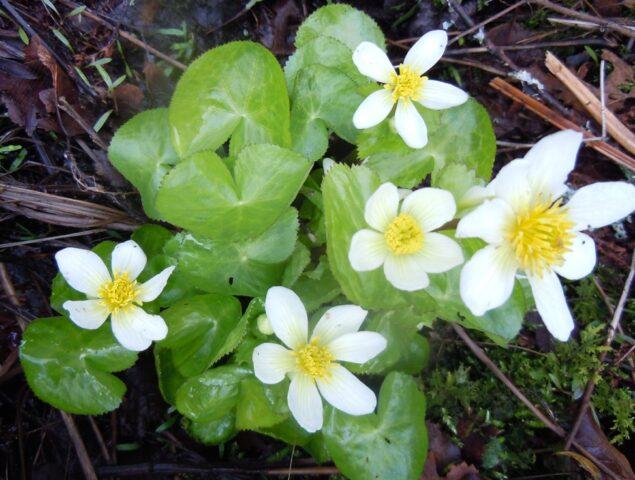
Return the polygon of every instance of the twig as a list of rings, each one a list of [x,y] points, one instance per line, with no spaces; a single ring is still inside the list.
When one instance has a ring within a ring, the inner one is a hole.
[[[504,45],[496,47],[502,51],[514,51],[547,48],[573,46],[587,46],[591,45],[604,46],[609,46],[613,47],[617,44],[601,39],[575,39],[571,40],[549,41],[526,44],[510,45]],[[445,51],[444,54],[450,56],[477,53],[485,53],[490,51],[487,47],[469,47],[471,48],[450,49]]]
[[[133,34],[127,32],[116,27],[93,12],[89,8],[85,8],[81,14],[114,31],[118,31],[119,35],[123,38],[137,46],[144,49],[159,58],[165,61],[173,66],[182,70],[187,69],[186,65],[161,52],[138,38]],[[77,3],[69,0],[60,0],[60,2],[71,8],[76,8],[81,5]],[[4,2],[5,0],[0,0]]]
[[[99,135],[79,114],[68,102],[63,96],[59,98],[58,103],[59,108],[68,114],[90,137],[93,141],[97,145],[104,150],[108,150],[108,145]]]
[[[459,34],[449,41],[449,45],[453,44],[463,37],[478,30],[487,24],[503,16],[517,8],[521,6],[526,4],[526,0],[521,0],[510,6],[504,9],[492,16],[483,21],[476,24],[464,31]]]
[[[605,347],[602,351],[600,355],[598,368],[594,371],[586,386],[576,418],[570,431],[565,441],[564,450],[569,450],[572,442],[576,435],[589,404],[591,396],[595,388],[596,380],[602,369],[607,355],[608,349],[613,341],[618,326],[629,294],[635,273],[635,252],[633,252],[630,268],[621,296],[615,309],[604,346]]]
[[[287,467],[277,468],[247,467],[238,467],[220,464],[221,465],[194,465],[159,463],[151,463],[149,462],[131,465],[115,465],[98,467],[99,474],[104,477],[111,476],[124,477],[128,476],[159,475],[192,474],[213,474],[217,475],[230,474],[261,476],[278,476],[299,475],[334,475],[340,473],[336,467],[324,466],[296,467],[291,470]]]
[[[566,16],[579,19],[583,21],[591,22],[629,37],[635,38],[635,28],[630,26],[623,26],[613,21],[598,17],[582,12],[565,7],[547,0],[528,0],[531,4],[539,5],[550,10],[555,11]]]
[[[466,59],[456,59],[452,58],[442,57],[441,60],[442,62],[455,64],[466,65],[472,67],[478,68],[482,70],[486,71],[494,75],[505,76],[508,74],[505,71],[478,61],[474,60]]]
[[[490,86],[524,106],[538,115],[553,125],[561,129],[571,129],[582,132],[586,140],[593,139],[593,136],[573,122],[555,112],[537,100],[519,90],[501,78],[495,78],[490,82]],[[635,170],[635,159],[627,154],[603,141],[593,141],[587,145],[619,164],[632,170]]]
[[[111,463],[111,458],[106,446],[102,435],[96,422],[92,416],[88,416],[89,421],[98,443],[102,454],[107,463]]]
[[[530,411],[537,418],[548,428],[557,435],[563,439],[566,435],[566,431],[561,427],[553,422],[532,403],[494,363],[483,350],[483,349],[474,342],[460,325],[453,323],[452,326],[455,331],[480,361],[486,365],[498,379],[502,381],[510,390]],[[594,463],[599,468],[610,477],[616,480],[620,480],[620,477],[602,463],[592,454],[585,448],[574,440],[572,443],[578,451]]]
[[[635,136],[611,111],[604,108],[604,102],[598,99],[584,83],[573,73],[554,55],[547,51],[545,63],[550,72],[554,75],[572,92],[594,119],[605,127],[614,139],[631,153],[635,155]]]
[[[69,435],[77,453],[84,475],[87,480],[99,480],[96,474],[91,461],[89,457],[82,439],[78,431],[72,416],[64,411],[60,410],[60,414],[67,428]]]
[[[54,236],[34,239],[30,240],[22,241],[0,244],[0,249],[26,245],[31,244],[45,242],[67,238],[77,237],[81,236],[90,235],[96,233],[100,233],[106,230],[102,228],[96,228],[98,229],[93,229]]]

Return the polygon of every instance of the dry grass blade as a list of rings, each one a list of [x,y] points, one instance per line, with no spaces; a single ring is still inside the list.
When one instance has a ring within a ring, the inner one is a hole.
[[[24,187],[0,183],[0,207],[36,220],[52,224],[78,228],[85,228],[104,227],[113,229],[131,231],[139,225],[125,213],[116,209],[81,200],[73,199],[34,190]]]

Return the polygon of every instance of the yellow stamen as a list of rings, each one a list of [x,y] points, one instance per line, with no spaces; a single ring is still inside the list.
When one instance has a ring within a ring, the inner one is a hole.
[[[320,378],[326,378],[330,375],[329,368],[334,357],[327,348],[318,344],[316,338],[303,347],[293,352],[297,359],[298,366],[301,371],[315,379]]]
[[[130,280],[127,273],[125,272],[121,274],[116,273],[113,280],[101,286],[98,293],[103,305],[107,308],[110,313],[116,313],[121,309],[125,309],[135,302],[139,292],[136,280]]]
[[[390,223],[384,233],[385,241],[392,252],[397,255],[411,254],[420,251],[423,246],[424,240],[424,235],[418,223],[412,215],[405,213],[401,213]]]
[[[574,224],[569,218],[566,208],[562,206],[562,202],[559,198],[556,202],[546,201],[541,201],[530,204],[518,213],[507,229],[506,238],[511,244],[517,260],[521,268],[532,274],[541,276],[545,270],[552,266],[561,266],[564,262],[564,255],[571,250],[573,235],[572,228]]]
[[[419,99],[421,94],[421,90],[428,78],[419,74],[419,73],[410,66],[401,64],[399,67],[399,74],[395,73],[391,73],[390,81],[384,87],[393,93],[392,94],[394,101],[401,99],[407,101],[411,100],[415,101]]]

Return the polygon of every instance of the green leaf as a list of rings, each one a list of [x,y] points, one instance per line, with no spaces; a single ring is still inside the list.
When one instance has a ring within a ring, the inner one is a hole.
[[[188,378],[179,373],[175,365],[173,358],[174,351],[166,348],[162,348],[159,344],[155,344],[154,351],[155,366],[157,373],[159,389],[165,401],[170,404],[174,405],[176,401],[176,392]]]
[[[247,377],[242,381],[240,395],[236,408],[236,428],[240,430],[253,430],[271,427],[281,422],[288,417],[289,413],[286,400],[288,388],[288,383],[284,382],[274,385],[265,385],[254,377]]]
[[[242,315],[240,302],[232,297],[213,294],[206,294],[185,299],[161,313],[168,326],[168,336],[160,342],[161,348],[168,348],[173,351],[172,358],[174,365],[180,374],[188,377],[200,374],[216,362],[224,355],[235,348],[245,330],[245,326],[241,319]],[[241,330],[240,335],[234,334],[235,330]]]
[[[374,20],[364,13],[348,5],[342,4],[332,4],[318,9],[307,18],[298,29],[295,40],[296,47],[301,48],[315,38],[322,36],[334,38],[343,43],[352,51],[363,41],[369,41],[384,49],[385,39],[383,33]]]
[[[310,434],[300,426],[298,424],[293,418],[288,418],[283,421],[266,428],[257,428],[258,431],[279,440],[292,445],[299,445],[304,447],[315,435]]]
[[[292,254],[297,236],[298,222],[296,209],[289,208],[265,233],[251,240],[226,242],[198,239],[190,234],[180,233],[166,245],[166,252],[178,261],[177,272],[184,277],[191,286],[208,292],[253,296],[264,295],[269,287],[281,284],[284,267],[283,262]]]
[[[177,165],[165,179],[157,197],[157,207],[167,221],[207,237],[227,241],[248,238],[261,234],[287,209],[299,191],[313,164],[293,151],[272,145],[263,145],[246,146],[237,156],[233,169],[233,175],[219,156],[211,152],[200,152]]]
[[[217,445],[226,442],[236,433],[235,424],[235,415],[232,411],[220,418],[205,422],[193,421],[187,418],[183,418],[182,424],[186,431],[196,440],[206,445]]]
[[[291,131],[293,148],[311,160],[316,160],[322,157],[328,146],[328,130],[332,130],[340,137],[351,143],[355,142],[357,131],[353,124],[352,119],[354,112],[363,100],[362,96],[357,93],[355,82],[345,74],[335,69],[316,64],[302,69],[298,74],[295,83],[292,109],[291,114]]]
[[[308,312],[312,312],[322,305],[330,302],[341,294],[341,289],[339,284],[331,272],[328,265],[328,259],[323,255],[315,269],[302,275],[293,286],[294,292],[300,297]]]
[[[159,225],[151,224],[147,224],[138,228],[132,233],[131,238],[133,240],[140,246],[148,258],[163,254],[163,246],[173,237],[173,234],[167,229]]]
[[[285,65],[284,71],[287,82],[287,88],[291,95],[295,95],[296,76],[300,70],[313,65],[320,65],[326,67],[330,67],[339,71],[348,77],[358,85],[363,85],[369,83],[368,78],[362,75],[352,61],[352,50],[340,41],[331,37],[320,36],[310,41],[297,50],[287,61]]]
[[[144,210],[148,216],[155,219],[162,219],[155,206],[155,202],[158,190],[163,178],[178,160],[169,138],[169,129],[167,109],[156,109],[142,112],[131,119],[117,131],[111,142],[108,153],[111,163],[139,190]]]
[[[412,149],[407,146],[395,131],[391,120],[383,122],[377,126],[360,132],[358,136],[358,157],[365,160],[364,165],[376,171],[383,182],[390,181],[403,188],[411,188],[419,184],[429,173],[433,172],[433,177],[447,165],[454,163],[463,164],[470,169],[474,169],[479,177],[488,181],[491,175],[496,146],[494,132],[487,112],[477,101],[471,99],[463,105],[449,109],[436,111],[419,107],[428,129],[429,142],[423,149]]]
[[[137,354],[122,347],[114,338],[108,323],[96,330],[81,329],[64,317],[36,319],[26,329],[20,349],[20,360],[29,385],[39,399],[70,413],[95,415],[113,410],[118,407],[126,390],[124,383],[112,374],[130,367],[136,362]]]
[[[352,480],[381,479],[418,479],[422,472],[427,450],[428,439],[425,423],[425,397],[411,377],[400,373],[392,372],[386,377],[380,391],[377,414],[361,416],[350,416],[331,407],[327,408],[322,432],[328,450],[337,466],[344,475]]]
[[[368,227],[364,219],[365,202],[380,185],[377,175],[367,168],[359,166],[351,168],[339,163],[330,169],[323,182],[323,195],[327,236],[327,252],[331,271],[341,286],[344,293],[351,302],[367,309],[391,310],[415,305],[418,311],[429,311],[435,309],[426,291],[406,292],[395,289],[386,279],[382,268],[367,272],[357,272],[353,270],[348,259],[348,253],[352,237],[357,231]]]
[[[99,118],[95,123],[93,127],[94,132],[99,132],[110,116],[112,114],[113,110],[112,109],[107,111],[99,117]]]
[[[483,185],[484,181],[477,178],[474,170],[467,167],[466,165],[458,163],[451,163],[447,165],[436,175],[432,186],[446,190],[452,193],[457,204],[457,208],[460,210],[460,205],[458,205],[461,199],[470,188],[476,185]]]
[[[211,369],[200,375],[189,379],[178,389],[176,396],[176,406],[179,412],[190,419],[199,422],[206,422],[220,419],[232,411],[238,402],[242,379],[251,374],[251,370],[233,365],[229,365]]]
[[[284,76],[277,59],[265,48],[253,42],[232,42],[208,51],[192,63],[181,77],[176,87],[169,110],[172,140],[179,155],[185,157],[202,150],[214,150],[222,145],[231,136],[230,151],[233,156],[246,145],[256,143],[270,143],[286,147],[290,144],[289,129],[289,105]]]

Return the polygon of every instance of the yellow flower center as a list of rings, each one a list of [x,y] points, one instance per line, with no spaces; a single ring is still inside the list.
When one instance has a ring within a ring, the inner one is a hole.
[[[405,213],[401,213],[390,223],[384,233],[385,241],[392,252],[397,255],[411,254],[420,251],[423,246],[424,240],[424,235],[418,223],[412,215]]]
[[[419,74],[416,70],[409,66],[403,64],[399,66],[399,74],[395,73],[391,73],[390,80],[384,87],[393,93],[392,94],[394,101],[401,99],[407,101],[411,100],[415,101],[419,99],[421,94],[421,90],[428,78]]]
[[[113,280],[101,286],[98,293],[104,306],[108,309],[110,313],[115,313],[121,309],[126,308],[136,301],[138,294],[138,289],[136,280],[130,280],[127,273],[125,272],[121,274],[116,273]]]
[[[293,353],[297,359],[297,363],[300,370],[313,378],[324,378],[329,376],[329,368],[334,357],[326,347],[318,345],[316,339],[315,339]]]
[[[545,201],[534,202],[519,212],[507,228],[506,237],[511,244],[517,260],[522,268],[532,274],[542,276],[543,271],[551,266],[558,266],[564,264],[564,256],[570,249],[574,235],[571,230],[574,224],[569,218],[566,208],[562,206],[562,202],[560,198],[557,202]]]

